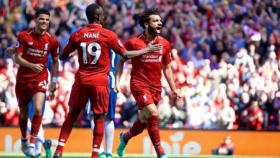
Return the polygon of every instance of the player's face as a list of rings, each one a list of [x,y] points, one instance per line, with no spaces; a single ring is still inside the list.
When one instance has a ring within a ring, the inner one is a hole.
[[[50,16],[46,14],[41,14],[37,17],[36,22],[37,29],[38,28],[41,30],[46,31],[48,29],[49,25]]]
[[[158,15],[150,15],[150,19],[148,25],[148,30],[149,34],[153,35],[154,36],[158,35],[158,33],[159,35],[162,27],[161,17]]]

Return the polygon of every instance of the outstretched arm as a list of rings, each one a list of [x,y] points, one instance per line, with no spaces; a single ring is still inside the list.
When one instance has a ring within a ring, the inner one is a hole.
[[[162,45],[160,44],[153,44],[153,42],[151,42],[146,46],[148,47],[142,48],[144,49],[136,50],[126,51],[124,54],[124,56],[128,58],[132,58],[138,56],[149,52],[153,52],[162,50]]]

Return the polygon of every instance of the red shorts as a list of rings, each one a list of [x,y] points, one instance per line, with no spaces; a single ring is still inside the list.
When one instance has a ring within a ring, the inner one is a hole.
[[[94,114],[103,114],[107,112],[108,111],[109,101],[109,92],[108,85],[106,86],[99,86],[84,84],[80,84],[77,82],[75,82],[72,87],[72,88],[69,101],[69,105],[72,109],[74,107],[78,108],[77,107],[81,109],[85,107],[89,99],[91,103],[91,107],[93,110]]]
[[[34,94],[38,92],[42,92],[45,93],[47,89],[47,82],[45,79],[44,81],[38,82],[19,83],[16,83],[16,85],[15,90],[18,101],[19,108],[20,107],[27,106],[30,101],[31,100],[32,100]]]
[[[131,88],[131,91],[138,105],[139,110],[143,109],[143,107],[153,103],[156,105],[158,104],[158,103],[161,99],[161,91],[155,90],[156,89],[146,88],[141,88],[143,89],[139,88],[135,89]]]

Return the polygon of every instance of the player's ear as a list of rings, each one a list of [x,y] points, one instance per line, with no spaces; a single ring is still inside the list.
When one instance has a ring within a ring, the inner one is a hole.
[[[146,21],[144,24],[145,29],[146,28],[148,28],[148,24],[149,25]]]

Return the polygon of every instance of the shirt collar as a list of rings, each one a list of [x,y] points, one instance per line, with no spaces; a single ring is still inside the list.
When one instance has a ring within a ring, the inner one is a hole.
[[[94,23],[96,24],[87,24],[88,27],[98,28],[102,28],[102,25],[100,24],[98,24]]]
[[[143,40],[145,43],[149,43],[151,41],[147,41],[149,40],[145,37],[144,33],[143,33],[139,35],[139,38]],[[154,42],[157,42],[159,38],[159,36],[156,36],[154,40]]]

